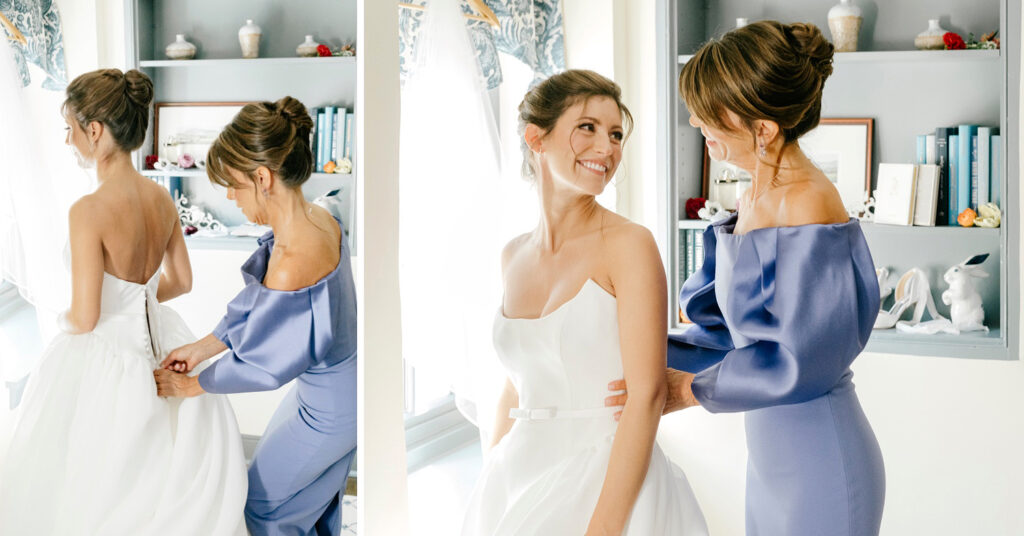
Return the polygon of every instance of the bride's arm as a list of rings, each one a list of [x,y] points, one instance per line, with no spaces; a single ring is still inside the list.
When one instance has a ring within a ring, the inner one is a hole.
[[[72,297],[70,309],[61,315],[59,322],[61,329],[69,333],[77,334],[91,332],[98,322],[100,314],[104,263],[101,237],[94,217],[91,199],[87,195],[75,203],[71,208],[69,214],[69,235],[71,250]]]
[[[498,402],[495,415],[495,419],[488,449],[494,448],[510,430],[514,423],[514,419],[509,417],[509,413],[510,409],[518,406],[518,394],[510,379],[506,379],[505,385],[501,396]]]
[[[177,214],[177,209],[170,203],[173,214],[174,223],[172,233],[164,257],[162,268],[162,274],[157,293],[157,301],[163,302],[190,292],[192,285],[192,273],[189,256]]]
[[[665,369],[666,365],[667,293],[666,280],[657,246],[650,232],[640,226],[630,225],[609,235],[608,266],[616,296],[620,339],[624,376],[629,388],[629,396],[623,409],[614,441],[607,472],[596,508],[588,526],[587,535],[619,535],[625,527],[646,475],[660,418],[666,399]]]

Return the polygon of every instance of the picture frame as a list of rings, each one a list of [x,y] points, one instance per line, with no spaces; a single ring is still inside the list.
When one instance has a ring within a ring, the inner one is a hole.
[[[203,161],[209,148],[223,129],[248,102],[157,102],[154,106],[154,118],[152,154],[157,155],[159,159],[176,165],[181,154],[190,154],[196,162]]]
[[[871,189],[874,118],[822,118],[818,126],[801,137],[798,143],[804,152],[837,188],[844,206],[850,208],[862,205]]]
[[[871,171],[874,123],[874,118],[821,118],[818,126],[801,137],[798,142],[805,154],[823,171],[839,192],[844,206],[853,207],[860,205],[865,201],[866,194],[871,191]],[[702,188],[702,196],[709,200],[721,203],[724,208],[732,209],[738,196],[749,186],[750,175],[747,171],[728,163],[715,161],[709,157],[707,145],[704,144]]]

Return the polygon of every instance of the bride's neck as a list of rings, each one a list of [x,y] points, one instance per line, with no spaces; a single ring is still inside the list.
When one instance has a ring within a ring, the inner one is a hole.
[[[127,176],[135,172],[129,153],[125,152],[115,152],[100,160],[98,160],[96,166],[96,174],[98,183],[101,184]]]

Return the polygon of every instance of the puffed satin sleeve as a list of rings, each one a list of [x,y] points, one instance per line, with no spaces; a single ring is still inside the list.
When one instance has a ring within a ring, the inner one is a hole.
[[[675,369],[695,373],[702,371],[719,362],[732,347],[732,341],[716,299],[715,288],[715,254],[717,241],[713,226],[708,226],[703,234],[705,258],[701,268],[685,281],[680,291],[679,305],[691,323],[681,334],[668,334],[668,366]]]
[[[836,385],[869,339],[880,302],[877,280],[869,250],[858,223],[854,221],[844,224],[762,229],[741,237],[726,307],[734,349],[727,351],[718,363],[697,374],[693,383],[693,394],[705,408],[712,412],[746,411],[776,405],[799,403],[822,396]]]
[[[317,285],[300,291],[288,292],[270,290],[255,282],[250,282],[228,306],[226,315],[212,333],[229,348],[229,352],[213,363],[199,375],[199,382],[205,391],[213,393],[228,393],[273,390],[295,378],[322,359],[329,350],[333,339],[329,300],[329,285]]]

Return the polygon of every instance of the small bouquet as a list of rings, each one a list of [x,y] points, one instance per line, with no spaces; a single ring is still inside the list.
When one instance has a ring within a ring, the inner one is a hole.
[[[996,36],[999,30],[981,35],[980,40],[976,40],[972,32],[970,33],[966,42],[961,36],[953,32],[948,32],[943,35],[943,40],[946,50],[977,50],[1000,49],[1000,41]]]
[[[337,51],[332,51],[326,44],[320,44],[317,48],[317,53],[319,57],[346,56],[355,56],[355,47],[351,44],[344,45]]]

